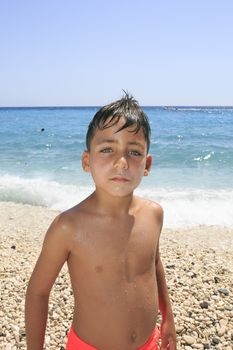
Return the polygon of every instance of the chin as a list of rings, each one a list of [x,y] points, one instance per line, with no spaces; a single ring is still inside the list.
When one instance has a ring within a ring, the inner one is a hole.
[[[131,184],[115,185],[113,187],[112,183],[109,187],[109,184],[104,183],[99,186],[96,187],[98,187],[104,191],[106,193],[111,196],[121,198],[126,197],[132,194],[133,194],[134,191],[138,186],[140,182],[138,183]]]
[[[129,191],[131,192],[119,193],[112,193],[110,194],[114,197],[121,198],[126,197],[134,193],[132,192],[134,191]]]
[[[130,195],[134,192],[135,188],[125,189],[121,188],[119,189],[109,190],[109,191],[105,189],[109,194],[115,197],[122,197],[122,198]]]

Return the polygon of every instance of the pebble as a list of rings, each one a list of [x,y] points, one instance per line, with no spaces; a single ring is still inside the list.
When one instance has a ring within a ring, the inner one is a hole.
[[[176,333],[181,333],[184,329],[184,327],[182,326],[176,326]]]
[[[220,343],[220,339],[215,337],[213,337],[212,342],[212,344],[216,345],[214,344],[219,344]]]
[[[220,336],[220,337],[224,335],[226,331],[226,327],[224,326],[220,328],[217,332],[218,336]]]
[[[10,325],[10,326],[12,330],[13,331],[17,333],[19,333],[19,327],[17,325],[11,324]]]
[[[227,325],[228,321],[227,319],[221,319],[219,322],[220,326],[223,327]]]
[[[229,291],[228,290],[224,288],[220,288],[219,290],[218,288],[218,292],[224,294],[226,296],[230,295],[229,294]]]
[[[218,283],[222,280],[218,277],[216,275],[214,278],[214,282],[217,283]]]
[[[196,341],[196,339],[194,337],[186,335],[183,336],[183,340],[184,340],[186,344],[191,345],[195,343]]]
[[[200,307],[203,309],[208,309],[209,305],[209,303],[205,301],[204,301],[200,303]]]

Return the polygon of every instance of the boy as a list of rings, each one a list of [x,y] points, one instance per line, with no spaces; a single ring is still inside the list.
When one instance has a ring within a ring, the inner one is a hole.
[[[98,111],[89,125],[86,139],[87,149],[83,154],[82,165],[85,172],[90,172],[95,183],[96,190],[81,203],[57,216],[47,231],[41,253],[31,277],[27,290],[25,311],[26,319],[27,350],[42,350],[46,325],[50,291],[63,264],[67,261],[73,290],[75,305],[72,325],[68,337],[67,350],[77,349],[124,350],[154,350],[158,348],[159,331],[155,325],[159,308],[163,317],[160,329],[162,341],[162,349],[176,350],[174,322],[163,268],[159,253],[159,240],[163,219],[163,211],[159,205],[151,201],[134,196],[133,192],[143,177],[149,174],[152,158],[148,153],[150,142],[150,126],[146,115],[133,98],[126,94],[122,99],[105,106]]]

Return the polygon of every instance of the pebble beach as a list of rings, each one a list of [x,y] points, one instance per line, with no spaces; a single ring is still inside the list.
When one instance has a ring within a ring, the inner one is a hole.
[[[196,226],[191,228],[179,229],[164,229],[160,241],[160,248],[174,313],[177,335],[177,349],[189,350],[194,349],[210,349],[233,350],[233,229],[215,226]],[[24,304],[26,287],[41,248],[45,232],[51,222],[58,212],[44,207],[8,202],[0,202],[0,223],[1,257],[0,273],[1,279],[0,342],[0,350],[26,349],[24,319]],[[65,265],[57,278],[50,297],[48,323],[45,341],[45,349],[58,350],[65,349],[66,337],[72,321],[73,301],[69,275]]]

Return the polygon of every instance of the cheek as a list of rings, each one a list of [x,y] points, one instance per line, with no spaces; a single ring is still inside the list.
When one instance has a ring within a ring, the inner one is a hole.
[[[143,160],[140,160],[132,162],[131,166],[132,167],[130,168],[137,169],[137,172],[144,172],[146,166],[146,162]]]
[[[110,160],[106,161],[106,157],[105,159],[101,157],[90,159],[90,166],[91,172],[93,177],[97,179],[102,177],[105,171],[106,172],[108,170],[111,165]]]
[[[106,160],[106,158],[100,157],[94,159],[92,159],[94,160],[90,159],[90,165],[93,169],[98,168],[105,168],[110,165],[110,159]]]

